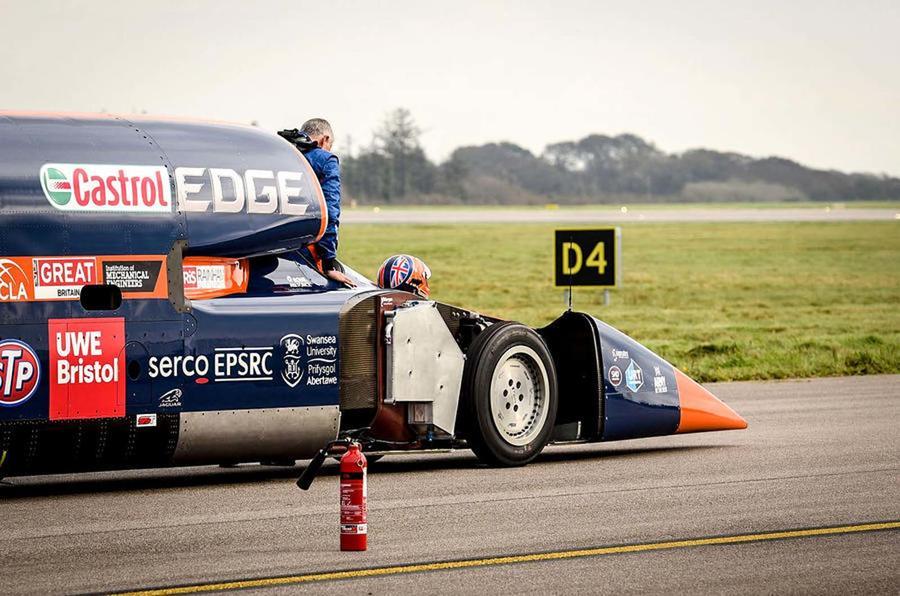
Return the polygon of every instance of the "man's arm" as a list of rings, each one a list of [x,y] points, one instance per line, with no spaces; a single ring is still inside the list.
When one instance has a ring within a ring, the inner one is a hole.
[[[330,155],[323,165],[320,181],[326,204],[328,219],[328,224],[322,237],[316,245],[323,264],[323,268],[326,272],[334,269],[337,256],[338,238],[338,230],[340,222],[341,204],[341,187],[339,161],[336,156]]]
[[[336,268],[338,240],[338,231],[340,223],[341,203],[341,186],[339,161],[336,156],[330,155],[323,166],[320,182],[325,199],[328,216],[328,223],[322,237],[316,245],[319,254],[322,261],[323,272],[329,278],[352,287],[356,285],[352,280]]]

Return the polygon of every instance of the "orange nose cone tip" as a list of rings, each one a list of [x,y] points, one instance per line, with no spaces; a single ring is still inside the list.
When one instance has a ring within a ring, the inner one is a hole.
[[[745,429],[749,425],[742,417],[700,385],[676,369],[675,373],[680,405],[680,421],[676,433]]]

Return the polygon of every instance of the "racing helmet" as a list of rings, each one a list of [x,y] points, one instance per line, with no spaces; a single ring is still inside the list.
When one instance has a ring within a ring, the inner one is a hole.
[[[427,265],[420,259],[413,256],[400,254],[392,256],[385,260],[377,273],[377,283],[379,287],[386,289],[392,289],[410,292],[427,299],[431,293],[427,282],[431,276],[431,272]]]

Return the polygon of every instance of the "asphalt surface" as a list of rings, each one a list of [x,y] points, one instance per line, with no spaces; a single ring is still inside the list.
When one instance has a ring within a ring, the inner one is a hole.
[[[571,224],[643,222],[647,223],[682,222],[801,222],[884,221],[900,219],[900,213],[897,209],[875,208],[691,208],[645,208],[636,206],[616,209],[487,209],[483,208],[465,209],[380,209],[371,208],[345,209],[341,216],[342,223],[373,223],[400,224],[404,223],[437,224],[510,222],[523,223],[567,223]]]
[[[487,469],[466,452],[388,457],[372,468],[369,487],[370,549],[364,553],[338,552],[338,495],[334,464],[305,494],[292,484],[299,470],[246,465],[233,469],[205,468],[11,479],[12,486],[0,486],[0,593],[62,593],[134,589],[433,562],[900,520],[900,375],[802,381],[717,384],[708,387],[749,420],[749,430],[677,436],[598,445],[553,447],[525,469]],[[358,578],[262,588],[274,592],[297,591],[349,594],[420,593],[757,593],[761,592],[888,593],[900,592],[900,530],[890,530],[672,549]]]

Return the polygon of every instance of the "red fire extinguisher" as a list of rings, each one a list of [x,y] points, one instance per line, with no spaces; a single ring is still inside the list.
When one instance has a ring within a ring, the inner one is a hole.
[[[342,551],[363,551],[367,549],[367,461],[358,444],[353,441],[341,458],[340,463],[340,547]]]

